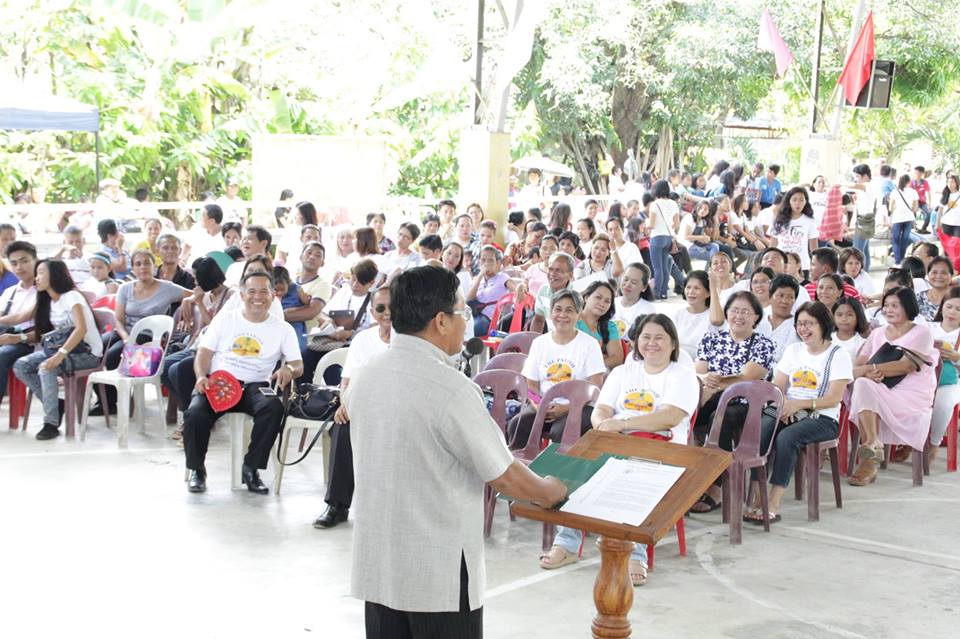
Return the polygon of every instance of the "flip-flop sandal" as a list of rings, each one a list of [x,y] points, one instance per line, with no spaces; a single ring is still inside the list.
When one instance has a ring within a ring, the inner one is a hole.
[[[778,513],[769,513],[767,520],[771,524],[781,521],[781,515]],[[749,523],[762,526],[764,522],[764,518],[761,513],[760,516],[755,519],[751,519]]]
[[[877,459],[878,461],[882,458],[882,454],[878,454],[877,450],[865,444],[858,447],[857,452],[861,461],[871,459]]]
[[[632,560],[629,563],[629,573],[633,587],[643,586],[647,580],[647,569],[641,562]]]
[[[722,504],[706,493],[692,506],[688,512],[692,514],[705,514],[716,510],[721,507]],[[696,507],[701,504],[707,506],[707,510],[697,510]]]
[[[579,561],[579,556],[575,553],[571,553],[559,546],[555,545],[547,552],[540,556],[540,568],[547,570],[556,569]]]
[[[758,509],[749,509],[744,513],[742,518],[744,522],[751,523],[762,523],[762,512]]]

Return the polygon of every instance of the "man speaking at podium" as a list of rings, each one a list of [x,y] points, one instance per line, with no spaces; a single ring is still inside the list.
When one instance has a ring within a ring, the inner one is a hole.
[[[497,425],[488,414],[479,388],[453,367],[451,357],[460,353],[468,313],[455,274],[437,266],[422,266],[402,273],[392,281],[390,308],[393,325],[392,347],[355,373],[343,400],[351,420],[355,470],[356,497],[352,581],[352,595],[365,601],[366,637],[381,639],[482,638],[482,597],[485,587],[483,544],[483,488],[486,481],[498,492],[549,507],[564,498],[567,490],[559,480],[539,477],[514,460]]]

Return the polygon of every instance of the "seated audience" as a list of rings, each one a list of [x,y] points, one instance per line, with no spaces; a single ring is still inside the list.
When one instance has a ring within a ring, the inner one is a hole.
[[[160,218],[149,218],[144,222],[145,238],[134,246],[134,250],[145,249],[152,253],[154,257],[155,264],[158,268],[162,262],[158,245],[158,241],[163,227]],[[179,247],[179,238],[177,241]]]
[[[598,341],[578,330],[576,326],[580,313],[583,309],[583,301],[579,294],[569,289],[563,289],[553,295],[549,309],[552,327],[549,333],[536,338],[533,342],[522,371],[530,391],[539,399],[555,384],[576,379],[585,380],[599,387],[606,370]],[[525,447],[540,404],[540,400],[531,398],[531,402],[522,409],[508,424],[508,439],[512,448],[520,449]],[[546,407],[543,435],[558,443],[564,430],[569,409],[568,402],[559,398]],[[582,413],[581,431],[586,432],[590,427],[591,406],[585,406]]]
[[[184,417],[183,440],[187,467],[189,471],[188,488],[189,492],[204,492],[206,488],[205,460],[212,426],[223,413],[214,412],[205,393],[211,383],[208,376],[214,371],[225,370],[242,383],[242,396],[239,403],[225,412],[241,412],[253,416],[253,427],[248,451],[244,457],[241,473],[242,482],[250,492],[265,494],[269,492],[259,476],[259,469],[266,468],[270,453],[280,429],[284,408],[279,396],[260,393],[261,388],[269,386],[272,379],[282,389],[303,373],[300,352],[293,327],[269,313],[274,294],[273,277],[264,273],[252,273],[243,277],[240,284],[240,295],[243,302],[243,310],[218,314],[200,340],[194,367],[197,377],[195,391]],[[237,348],[238,343],[244,344],[246,348]]]
[[[35,282],[35,274],[37,255],[34,245],[24,241],[15,241],[8,244],[5,255],[11,271],[19,281],[5,290],[0,295],[0,401],[5,396],[8,386],[8,373],[17,360],[33,352],[34,345],[29,344],[29,331],[33,328],[37,293]]]
[[[181,253],[180,242],[176,235],[167,233],[159,236],[156,242],[156,248],[160,262],[154,275],[158,279],[169,281],[181,287],[192,291],[196,286],[195,276],[188,270],[181,268],[179,261]],[[177,308],[179,304],[174,304],[173,311]]]
[[[811,253],[809,276],[810,282],[804,286],[810,299],[815,299],[818,285],[823,274],[839,274],[840,262],[837,252],[833,248],[825,247],[816,249]],[[843,295],[860,300],[860,294],[856,287],[849,284],[843,284]]]
[[[928,267],[926,281],[929,285],[928,289],[918,293],[917,298],[921,314],[927,322],[934,322],[941,303],[951,286],[954,275],[954,266],[947,257],[935,257],[930,260]]]
[[[218,250],[222,250],[229,254],[231,249],[235,249],[239,250],[240,245],[242,242],[244,233],[242,224],[238,222],[224,222],[221,227],[220,234],[223,240],[223,248]]]
[[[771,339],[775,346],[773,362],[778,362],[782,356],[785,348],[798,340],[797,334],[794,327],[794,311],[797,295],[800,289],[799,285],[794,278],[785,274],[774,276],[769,286],[770,296],[770,303],[765,317],[758,328],[759,333]]]
[[[547,283],[547,265],[551,256],[559,250],[559,243],[557,237],[552,235],[547,235],[541,241],[539,249],[531,249],[538,251],[537,257],[540,259],[529,259],[524,265],[524,278],[526,285],[528,291],[539,291],[542,286]]]
[[[108,295],[115,295],[120,285],[114,278],[111,269],[111,261],[110,256],[105,253],[98,252],[91,255],[88,261],[89,277],[81,284],[79,288],[81,292],[86,291],[91,293],[98,299]]]
[[[226,238],[228,225],[222,225],[223,219],[223,209],[217,204],[209,203],[204,206],[200,213],[199,222],[183,240],[181,260],[184,264],[192,264],[197,259],[205,256],[214,251],[223,251],[228,245]],[[239,237],[240,226],[238,222],[229,223],[231,232],[236,232]]]
[[[619,276],[622,267],[615,265],[615,260],[619,265],[619,256],[611,257],[610,237],[605,234],[598,234],[595,238],[591,248],[589,259],[585,260],[576,266],[574,273],[575,286],[582,292],[589,284],[598,279],[608,280]]]
[[[830,309],[843,297],[845,297],[845,285],[841,277],[835,273],[824,273],[816,283],[815,300],[821,302]]]
[[[325,497],[326,509],[312,524],[319,529],[331,528],[347,520],[354,490],[353,462],[349,426],[349,417],[345,406],[341,404],[336,412],[330,434],[330,456]],[[361,368],[368,365],[371,360],[388,349],[391,335],[390,308],[390,289],[384,285],[374,293],[372,303],[372,316],[376,324],[358,333],[351,342],[341,374],[340,389],[342,395],[348,387],[350,378]]]
[[[864,255],[858,248],[850,247],[841,251],[839,257],[839,264],[844,274],[852,278],[856,287],[862,298],[872,297],[876,292],[876,287],[869,273],[864,269]]]
[[[42,260],[36,263],[36,303],[33,329],[29,334],[25,333],[31,345],[41,344],[44,334],[63,333],[61,344],[52,355],[42,348],[21,357],[13,365],[14,374],[32,391],[43,407],[43,426],[36,436],[39,441],[59,437],[59,425],[62,419],[62,411],[58,398],[58,376],[79,370],[96,368],[100,363],[103,352],[103,344],[92,310],[84,297],[76,289],[65,264],[59,260]]]
[[[870,332],[870,326],[861,303],[852,298],[844,297],[836,302],[832,308],[835,331],[833,338],[834,343],[844,348],[850,356],[852,361],[855,361],[859,351]]]
[[[464,249],[458,242],[450,240],[443,248],[440,257],[442,266],[455,274],[460,282],[460,290],[465,299],[474,279],[467,270],[463,268],[464,254]],[[432,257],[429,259],[437,259]]]
[[[240,247],[244,261],[259,255],[269,256],[272,236],[263,226],[251,225],[246,227]],[[228,267],[225,273],[227,286],[236,287],[245,269],[246,262],[236,262]]]
[[[51,259],[62,259],[70,271],[74,283],[80,285],[90,277],[90,267],[88,258],[84,256],[84,239],[82,229],[74,226],[67,226],[64,230],[64,244],[56,252],[51,255]]]
[[[853,388],[849,407],[850,421],[858,426],[860,435],[859,464],[848,482],[855,486],[864,486],[875,481],[879,462],[883,457],[883,444],[905,445],[923,451],[931,423],[931,408],[936,387],[935,370],[937,356],[930,328],[914,322],[920,311],[913,291],[902,286],[883,293],[881,306],[887,325],[873,331],[861,349],[855,363]],[[899,359],[878,363],[869,361],[885,344],[911,350],[903,353]],[[905,376],[892,387],[886,384],[898,376]]]
[[[960,401],[960,387],[958,383],[957,366],[960,361],[960,287],[953,286],[945,293],[933,322],[928,325],[934,339],[933,346],[937,350],[942,363],[941,373],[935,393],[930,431],[930,447],[928,453],[928,460],[933,462],[952,417],[954,408]]]
[[[130,255],[123,250],[124,236],[118,229],[115,220],[107,219],[99,222],[97,228],[98,235],[102,244],[98,252],[104,253],[110,257],[110,270],[118,280],[124,280],[130,273]]]
[[[466,300],[473,314],[474,334],[478,336],[486,336],[491,328],[490,324],[495,307],[500,298],[509,293],[516,291],[519,281],[513,279],[502,270],[502,253],[494,246],[488,245],[480,248],[479,255],[480,271],[473,279],[466,296]]]
[[[642,263],[636,262],[625,266],[623,274],[620,280],[620,288],[621,296],[615,298],[614,303],[615,309],[613,318],[621,335],[626,335],[627,331],[639,316],[657,312],[653,303],[653,291],[649,285],[651,274],[649,267]]]
[[[605,365],[609,371],[623,363],[624,359],[623,347],[620,342],[621,335],[617,326],[613,319],[615,290],[613,285],[608,281],[595,281],[587,287],[583,295],[584,306],[577,324],[577,329],[589,335],[598,341],[603,355]]]
[[[840,405],[847,385],[853,377],[852,361],[846,350],[830,341],[833,328],[830,310],[822,302],[810,302],[803,305],[796,314],[795,326],[801,342],[789,345],[775,368],[773,382],[785,394],[779,421],[774,417],[764,414],[761,421],[760,451],[766,451],[773,439],[773,457],[768,508],[770,523],[779,521],[781,500],[796,466],[797,457],[807,445],[838,438]],[[757,469],[752,469],[751,478],[754,483],[753,506],[744,514],[744,519],[756,523],[763,523],[764,516],[760,504],[760,494],[756,485],[759,475]]]
[[[681,348],[691,359],[695,358],[701,340],[707,332],[718,329],[724,323],[713,324],[710,317],[711,294],[711,285],[710,278],[705,271],[692,271],[687,278],[684,290],[685,305],[676,310],[670,317],[677,329]]]
[[[400,224],[397,234],[397,243],[396,248],[387,253],[385,258],[387,271],[393,275],[403,271],[420,265],[422,261],[420,253],[413,249],[414,244],[419,236],[420,230],[414,223],[405,222]]]
[[[323,301],[319,299],[314,299],[294,282],[286,268],[281,266],[275,266],[273,271],[275,294],[284,310],[284,319],[295,329],[302,350],[306,345],[306,321],[316,319],[323,307]]]

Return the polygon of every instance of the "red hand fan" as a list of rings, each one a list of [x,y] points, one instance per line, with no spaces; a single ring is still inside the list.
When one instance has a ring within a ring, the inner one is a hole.
[[[216,370],[208,376],[209,382],[205,393],[211,407],[216,412],[223,412],[233,407],[240,401],[242,394],[242,390],[240,382],[229,372],[222,370]]]

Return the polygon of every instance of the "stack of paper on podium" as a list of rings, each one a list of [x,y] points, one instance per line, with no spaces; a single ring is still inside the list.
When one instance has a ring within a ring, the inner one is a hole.
[[[685,468],[641,460],[612,458],[605,461],[600,469],[584,484],[572,493],[560,511],[633,526],[640,526],[684,472]]]
[[[542,476],[549,475],[561,480],[568,488],[568,499],[560,511],[639,527],[684,472],[684,468],[648,461],[603,454],[592,460],[560,454],[557,444],[551,444],[530,465],[531,470]]]

